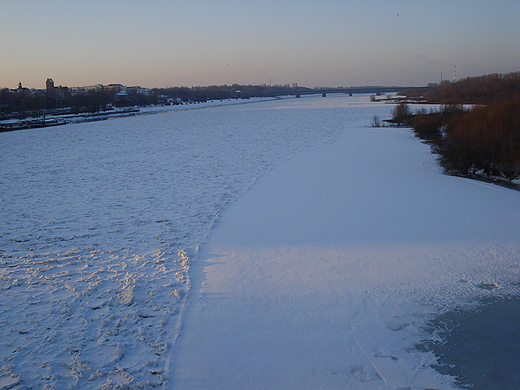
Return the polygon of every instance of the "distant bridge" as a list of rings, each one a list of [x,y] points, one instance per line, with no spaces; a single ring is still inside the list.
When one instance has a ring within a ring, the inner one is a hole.
[[[360,94],[373,93],[373,94],[393,92],[397,92],[401,90],[406,89],[417,88],[415,87],[404,87],[394,86],[390,87],[380,86],[368,86],[364,87],[335,88],[302,89],[296,88],[294,90],[274,91],[270,92],[270,96],[281,96],[294,95],[299,98],[302,95],[320,94],[325,97],[328,94],[338,93],[351,95],[355,93]]]

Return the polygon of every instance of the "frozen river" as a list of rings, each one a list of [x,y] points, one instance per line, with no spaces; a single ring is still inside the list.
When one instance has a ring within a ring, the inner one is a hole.
[[[313,389],[356,389],[453,388],[456,370],[434,371],[435,355],[416,346],[441,340],[437,332],[428,333],[428,323],[457,327],[460,320],[451,309],[470,306],[476,298],[488,301],[519,295],[520,193],[488,184],[444,175],[427,147],[406,128],[369,128],[374,114],[388,119],[393,106],[370,101],[369,96],[338,95],[262,101],[213,107],[189,106],[169,112],[0,134],[0,388],[20,389],[183,388]],[[476,322],[459,327],[471,331],[473,345],[495,326],[483,327],[482,316],[475,315]],[[446,363],[469,369],[449,343],[438,349]],[[471,359],[471,368],[488,366],[486,351]],[[515,319],[503,308],[501,325]],[[466,331],[452,334],[455,339],[467,340]]]
[[[368,97],[342,97],[293,99],[180,111],[0,134],[0,181],[1,185],[0,238],[0,344],[0,384],[16,383],[37,388],[110,387],[118,383],[133,386],[159,384],[166,378],[169,352],[174,346],[189,284],[189,263],[221,212],[264,173],[290,157],[333,141],[352,123],[368,124],[374,113],[389,114],[391,107],[369,102]]]

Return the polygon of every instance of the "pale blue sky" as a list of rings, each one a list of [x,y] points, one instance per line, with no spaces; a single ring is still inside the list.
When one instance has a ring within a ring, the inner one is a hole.
[[[445,79],[453,79],[453,65],[457,66],[457,78],[494,73],[520,71],[520,1],[516,0],[366,0],[360,1],[338,0],[183,0],[0,0],[0,87],[14,88],[19,81],[31,88],[44,88],[46,77],[52,77],[57,85],[75,86],[116,83],[153,87],[234,84],[277,84],[296,83],[307,87],[329,86],[390,85],[417,86],[439,81],[442,73]]]

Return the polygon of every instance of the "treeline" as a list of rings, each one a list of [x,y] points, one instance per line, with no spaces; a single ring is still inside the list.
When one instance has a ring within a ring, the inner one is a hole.
[[[157,103],[157,99],[153,93],[144,93],[137,89],[130,89],[123,94],[119,91],[112,88],[104,87],[93,90],[82,90],[74,91],[70,90],[66,87],[61,87],[56,91],[49,92],[45,90],[32,90],[20,87],[18,89],[12,90],[5,88],[0,91],[0,119],[15,118],[23,119],[29,116],[35,117],[39,117],[45,114],[61,112],[67,111],[71,113],[83,113],[87,112],[91,113],[109,110],[113,107],[140,106],[152,105]]]
[[[418,136],[426,141],[432,146],[432,150],[438,154],[440,162],[447,172],[462,175],[502,178],[509,180],[517,179],[520,175],[520,99],[506,99],[497,101],[485,106],[477,106],[471,109],[465,109],[459,105],[443,105],[440,110],[430,112],[420,111],[412,115],[407,119],[407,123],[412,127]]]
[[[300,92],[312,90],[308,88],[285,85],[232,85],[185,87],[177,87],[149,89],[137,87],[127,87],[116,85],[101,86],[91,90],[72,90],[66,87],[60,87],[50,92],[45,90],[31,90],[20,85],[17,89],[13,90],[5,88],[0,90],[0,120],[12,117],[22,119],[28,116],[39,117],[54,110],[67,110],[72,113],[97,112],[109,110],[115,107],[182,104],[228,99],[247,99],[253,97],[268,97],[280,92]]]
[[[193,102],[212,100],[237,99],[241,98],[245,99],[253,97],[269,97],[276,93],[291,91],[295,92],[300,91],[310,91],[310,88],[302,87],[293,87],[287,84],[283,85],[275,85],[271,86],[265,85],[244,85],[235,84],[231,85],[226,85],[198,86],[189,88],[185,87],[155,88],[153,91],[162,103],[165,98],[179,102]]]
[[[142,107],[157,104],[157,99],[154,94],[148,91],[143,92],[137,89],[129,89],[122,94],[116,90],[108,88],[102,88],[91,91],[79,91],[71,95],[69,107],[73,113],[89,112],[93,113],[95,112],[106,111],[114,107],[124,107],[137,106]],[[61,100],[57,99],[57,108],[67,108],[67,99]]]
[[[492,74],[483,76],[466,78],[454,83],[445,83],[435,88],[430,88],[424,91],[424,97],[427,103],[446,104],[470,104],[485,105],[500,100],[516,99],[520,97],[520,71],[506,74]]]
[[[442,165],[449,171],[470,175],[483,174],[488,177],[500,177],[510,180],[518,179],[520,172],[520,97],[501,99],[484,106],[480,106],[467,111],[460,109],[456,109],[451,112],[451,116],[444,127],[445,141],[437,143]]]
[[[404,125],[412,127],[417,135],[431,145],[434,152],[438,153],[440,162],[447,172],[465,176],[506,179],[511,181],[520,178],[520,71],[503,75],[494,74],[463,79],[455,83],[446,83],[423,90],[426,102],[440,104],[440,109],[430,111],[422,110],[412,113],[409,105],[403,103],[396,106],[392,113],[392,119],[388,121],[399,126]]]

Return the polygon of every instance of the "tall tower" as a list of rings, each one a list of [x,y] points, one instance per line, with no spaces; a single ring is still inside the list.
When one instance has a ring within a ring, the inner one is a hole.
[[[454,65],[454,71],[453,82],[456,82],[456,65]]]
[[[53,94],[54,92],[54,82],[51,77],[46,80],[46,92],[49,94]]]

